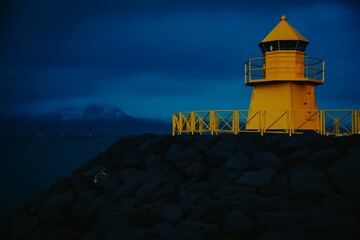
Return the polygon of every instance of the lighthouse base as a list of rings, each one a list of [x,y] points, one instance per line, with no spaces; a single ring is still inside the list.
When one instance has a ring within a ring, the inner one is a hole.
[[[305,130],[319,130],[319,115],[316,102],[314,85],[308,83],[298,82],[285,82],[271,82],[254,85],[252,95],[247,121],[246,128],[248,130],[282,130],[286,129]]]

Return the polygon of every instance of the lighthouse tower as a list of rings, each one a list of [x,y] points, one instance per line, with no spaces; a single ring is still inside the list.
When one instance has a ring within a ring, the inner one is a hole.
[[[288,23],[286,17],[282,16],[278,24],[262,41],[259,45],[264,57],[249,59],[245,65],[245,85],[253,87],[247,122],[246,129],[251,130],[279,130],[288,129],[315,130],[319,129],[319,123],[318,112],[315,94],[315,86],[324,83],[324,60],[311,57],[305,55],[305,51],[309,41],[300,33]]]

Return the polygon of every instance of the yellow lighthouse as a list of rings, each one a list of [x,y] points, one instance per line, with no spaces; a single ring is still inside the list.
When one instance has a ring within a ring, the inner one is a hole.
[[[245,85],[253,87],[246,128],[248,130],[264,129],[269,130],[281,130],[285,129],[304,130],[317,130],[319,127],[319,119],[315,93],[315,86],[324,83],[324,61],[321,59],[310,57],[304,54],[309,41],[300,33],[288,23],[286,17],[282,16],[278,24],[262,41],[259,45],[264,57],[249,59],[245,65]]]
[[[326,136],[332,135],[341,136],[355,134],[360,134],[360,110],[338,109],[318,110],[315,94],[315,87],[324,83],[324,59],[306,56],[305,51],[309,42],[306,38],[287,22],[286,16],[282,16],[276,27],[260,42],[259,46],[262,52],[262,57],[249,59],[245,64],[245,85],[253,88],[249,110],[208,110],[181,112],[172,114],[172,134],[210,134],[231,133],[236,134],[248,132],[259,133],[263,135],[269,133],[298,134],[302,133],[307,129]]]

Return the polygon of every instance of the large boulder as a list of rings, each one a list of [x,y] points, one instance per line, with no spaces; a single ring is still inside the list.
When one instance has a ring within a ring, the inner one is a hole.
[[[337,149],[335,148],[327,148],[325,149],[321,149],[317,151],[314,152],[308,159],[309,164],[322,169],[327,167],[336,161],[343,156],[343,153]]]
[[[274,174],[274,171],[269,169],[262,169],[264,170],[254,171],[249,171],[244,173],[236,182],[237,184],[244,185],[252,186],[257,187],[264,187],[270,183]]]
[[[339,160],[330,166],[327,170],[328,174],[333,185],[336,191],[342,194],[360,196],[360,188],[358,183],[360,182],[360,163],[359,158],[354,157],[350,156]]]
[[[249,168],[249,158],[247,154],[240,152],[230,157],[225,164],[224,167],[231,170],[245,170]]]
[[[278,170],[282,167],[283,161],[280,157],[276,156],[274,153],[267,151],[260,151],[253,156],[250,161],[250,165],[256,169],[269,169]]]
[[[324,173],[322,171],[314,169],[313,167],[309,166],[304,166],[294,169],[291,173],[290,181],[291,185],[291,189],[293,193],[297,193],[308,192],[310,191],[317,186],[321,184],[324,177]]]
[[[227,215],[223,225],[223,230],[230,236],[236,237],[240,237],[248,235],[249,233],[255,229],[255,225],[253,221],[246,215],[241,211],[236,209],[232,211]]]
[[[306,165],[307,163],[308,158],[312,153],[312,151],[310,149],[306,148],[302,148],[300,149],[295,151],[288,154],[284,159],[285,164],[290,168],[294,168],[302,165]]]

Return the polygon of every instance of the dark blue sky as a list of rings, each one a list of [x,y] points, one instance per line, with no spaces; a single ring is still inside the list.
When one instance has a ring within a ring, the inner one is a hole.
[[[223,0],[216,1],[162,0],[147,1],[87,0],[37,0],[27,1],[9,0],[0,2],[0,112],[27,112],[40,113],[64,107],[79,106],[94,103],[118,106],[133,116],[168,119],[173,112],[192,110],[219,109],[247,109],[252,89],[244,86],[244,64],[248,58],[261,57],[261,52],[257,45],[278,23],[281,15],[285,14],[289,23],[311,41],[307,49],[307,55],[326,59],[326,73],[325,84],[316,88],[318,108],[359,108],[360,69],[360,13],[359,2],[342,0],[324,1],[266,1],[245,1]]]

